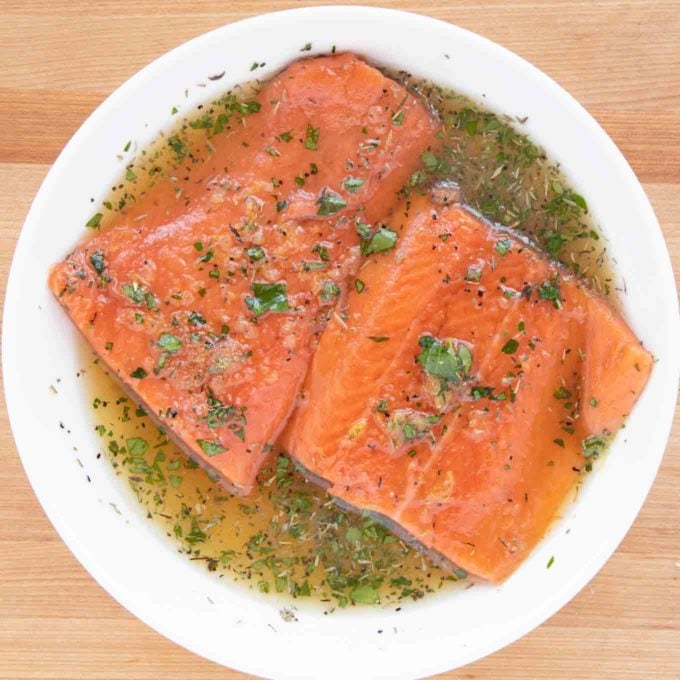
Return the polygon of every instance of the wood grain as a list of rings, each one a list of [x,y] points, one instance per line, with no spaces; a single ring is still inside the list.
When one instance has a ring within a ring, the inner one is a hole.
[[[84,119],[108,93],[145,64],[181,42],[220,25],[269,10],[322,3],[190,0],[105,0],[95,3],[69,0],[0,2],[0,250],[0,280],[3,294],[14,245],[30,202],[59,150]],[[417,11],[456,23],[498,41],[536,64],[568,89],[591,111],[616,141],[643,182],[664,231],[677,277],[680,272],[680,4],[678,0],[515,2],[504,0],[411,2],[392,0],[382,5]],[[76,562],[47,521],[23,473],[3,407],[0,426],[0,679],[172,679],[245,678],[242,674],[220,668],[177,647],[135,619],[107,595]],[[637,521],[611,560],[578,596],[543,626],[508,648],[443,678],[680,678],[680,434],[677,422],[659,476]]]

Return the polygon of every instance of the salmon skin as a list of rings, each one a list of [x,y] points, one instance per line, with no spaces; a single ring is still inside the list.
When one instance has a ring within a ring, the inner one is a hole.
[[[179,165],[174,177],[164,177],[115,220],[114,225],[84,242],[50,273],[50,287],[79,330],[119,380],[184,448],[237,493],[249,493],[264,458],[289,416],[319,334],[336,301],[345,294],[347,278],[359,263],[357,225],[385,218],[421,154],[434,143],[438,125],[418,98],[356,57],[346,54],[298,61],[268,83],[253,101],[239,102],[228,98],[206,112],[205,124],[223,129],[211,138],[204,162],[195,157],[176,134],[168,139]]]
[[[436,204],[427,196],[402,204],[389,223],[399,237],[394,250],[373,255],[357,275],[360,283],[329,323],[316,352],[301,395],[301,403],[282,436],[282,445],[306,471],[327,482],[329,493],[342,502],[398,525],[404,535],[467,571],[496,583],[508,578],[541,538],[582,471],[603,449],[606,435],[617,431],[648,379],[652,360],[620,316],[588,288],[512,234],[492,228],[460,206]]]

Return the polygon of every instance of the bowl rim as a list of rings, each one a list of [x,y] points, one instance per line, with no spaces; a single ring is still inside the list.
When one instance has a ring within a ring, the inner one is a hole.
[[[282,17],[292,17],[300,21],[323,18],[328,20],[341,15],[361,15],[362,20],[409,21],[414,32],[436,26],[457,35],[472,37],[483,48],[529,72],[536,78],[589,126],[617,168],[645,216],[645,223],[652,237],[663,240],[661,230],[648,199],[629,165],[619,150],[589,113],[558,84],[523,58],[486,38],[453,24],[416,13],[374,7],[338,5],[296,8],[258,15],[214,29],[182,44],[145,66],[119,87],[98,106],[68,142],[48,172],[30,208],[17,243],[8,280],[3,319],[3,347],[11,349],[15,340],[10,329],[14,300],[18,300],[16,262],[23,251],[27,225],[34,221],[40,205],[48,201],[56,178],[79,149],[80,143],[92,130],[139,86],[200,47],[201,43],[219,35],[225,38],[244,29],[264,29]],[[3,352],[2,362],[5,378],[5,397],[12,431],[25,471],[46,514],[67,546],[90,574],[125,608],[160,633],[184,647],[218,663],[225,663],[223,656],[219,657],[194,640],[184,638],[171,629],[160,611],[151,613],[137,604],[134,597],[98,564],[96,557],[63,520],[57,507],[40,494],[33,468],[21,451],[23,438],[19,423],[20,417],[12,397],[12,390],[19,380],[11,360],[11,352]],[[486,645],[484,654],[474,652],[461,659],[458,666],[474,661],[513,642],[547,619],[571,599],[600,569],[626,534],[650,490],[663,456],[665,445],[660,447],[654,469],[642,483],[644,491],[630,509],[631,520],[620,534],[606,539],[599,551],[586,562],[583,571],[569,580],[552,599],[524,615],[521,622]],[[231,666],[257,675],[267,675],[273,668],[267,660],[254,659],[247,663],[240,659]],[[674,404],[667,408],[666,418],[659,421],[661,439],[666,443],[670,434]],[[429,674],[442,671],[449,667],[439,660],[421,664],[419,673]],[[677,321],[666,330],[675,338],[680,338],[680,325]],[[673,276],[668,252],[659,266]],[[678,361],[669,369],[677,384]]]

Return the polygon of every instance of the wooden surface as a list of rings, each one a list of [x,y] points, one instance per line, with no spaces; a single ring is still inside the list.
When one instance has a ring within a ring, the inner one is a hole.
[[[17,1],[0,0],[0,278],[3,294],[14,245],[31,200],[60,149],[85,118],[108,93],[151,60],[180,43],[223,24],[266,11],[316,3],[189,0]],[[677,275],[680,270],[680,1],[653,0],[581,2],[437,0],[421,2],[394,1],[383,5],[416,11],[454,22],[497,41],[533,62],[563,85],[590,110],[619,145],[646,188],[664,231]],[[104,592],[74,559],[46,519],[24,476],[3,409],[0,420],[0,679],[45,678],[233,679],[246,677],[218,667],[170,643],[130,615]],[[635,525],[607,565],[576,598],[548,622],[512,646],[446,678],[680,678],[680,432],[677,423],[658,478]]]

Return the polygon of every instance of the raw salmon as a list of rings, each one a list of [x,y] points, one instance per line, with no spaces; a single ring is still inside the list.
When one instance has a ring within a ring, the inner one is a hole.
[[[228,95],[194,124],[214,131],[201,158],[174,134],[167,141],[176,157],[177,172],[158,181],[105,230],[84,242],[51,272],[50,287],[87,341],[129,390],[193,456],[208,467],[236,492],[248,493],[263,460],[290,413],[307,370],[314,343],[336,301],[345,294],[347,278],[359,262],[357,226],[385,217],[423,152],[434,143],[438,125],[418,98],[356,57],[349,54],[298,61],[264,86],[255,100],[240,102]]]
[[[320,342],[301,395],[301,404],[284,432],[281,443],[308,474],[327,483],[332,496],[360,510],[376,514],[431,551],[466,570],[496,583],[507,578],[542,537],[579,475],[604,448],[606,435],[616,432],[646,383],[653,360],[618,314],[587,287],[512,234],[492,228],[459,206],[438,204],[423,196],[401,205],[387,225],[398,237],[395,249],[369,256],[345,308],[337,309]]]

